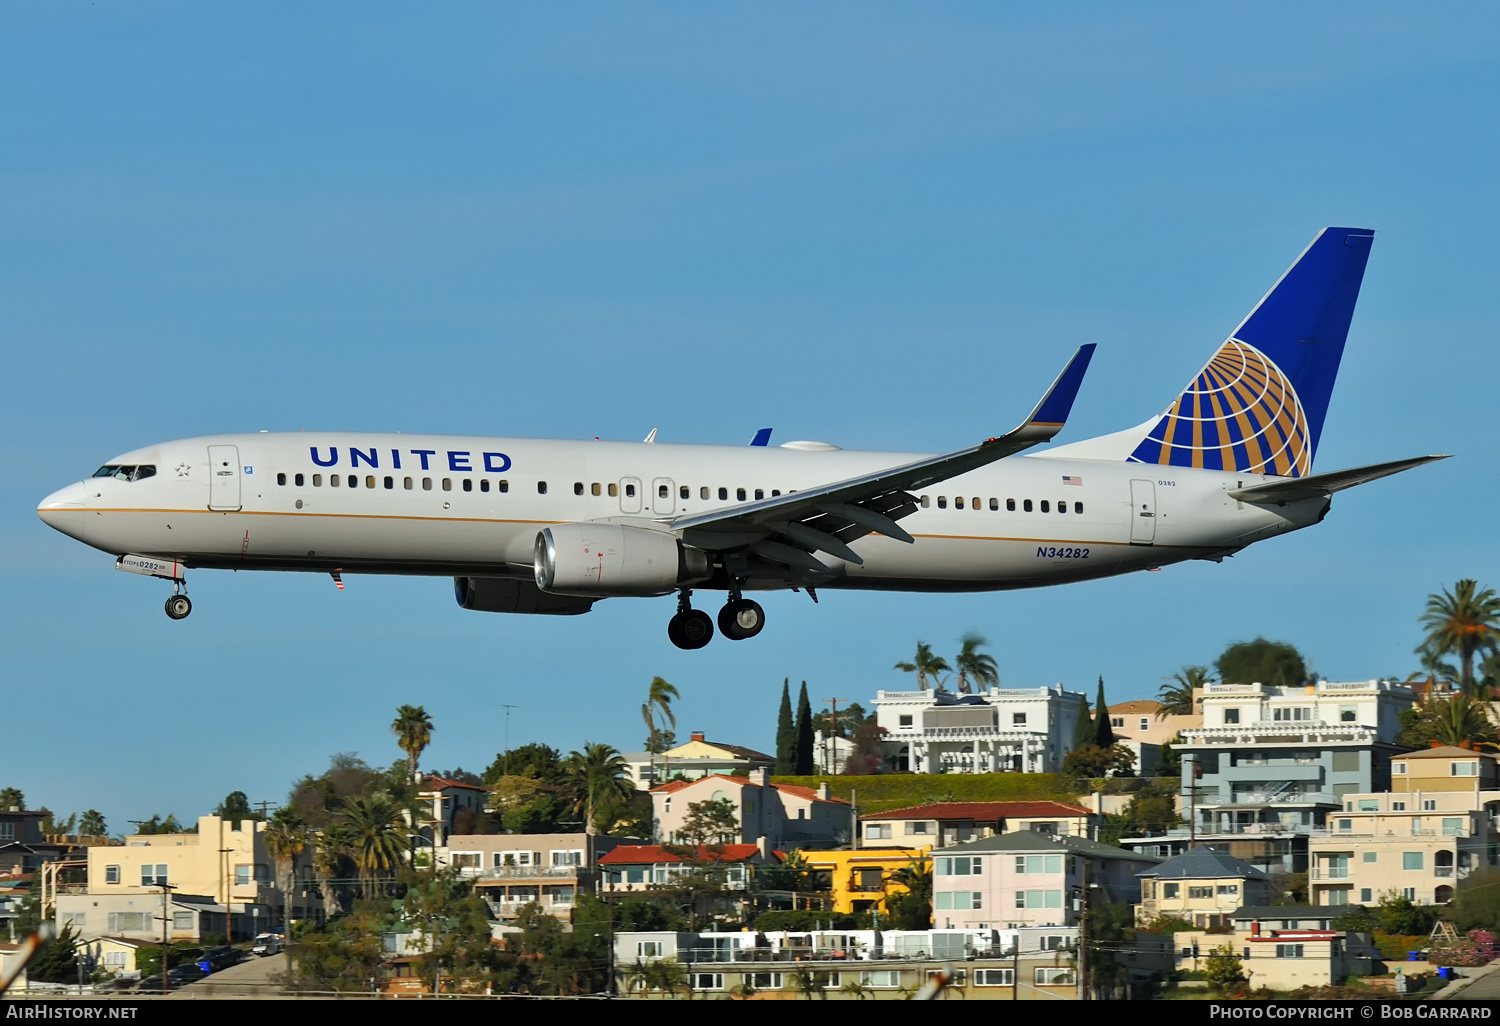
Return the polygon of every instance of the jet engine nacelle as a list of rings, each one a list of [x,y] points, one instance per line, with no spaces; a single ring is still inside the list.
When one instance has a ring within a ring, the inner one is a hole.
[[[549,526],[538,533],[535,547],[534,570],[537,588],[553,594],[597,596],[645,596],[669,594],[679,587],[709,578],[712,572],[705,551],[684,545],[674,536],[663,532],[611,524],[577,523]]]
[[[575,615],[590,612],[592,599],[567,596],[550,595],[541,591],[530,581],[511,578],[454,577],[455,598],[462,608],[477,611],[524,614]]]

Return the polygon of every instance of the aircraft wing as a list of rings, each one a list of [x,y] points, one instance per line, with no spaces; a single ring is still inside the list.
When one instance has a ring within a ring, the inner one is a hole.
[[[1335,492],[1385,477],[1449,457],[1449,455],[1429,455],[1303,477],[1279,480],[1228,491],[1229,497],[1242,501],[1260,504],[1284,504],[1311,498],[1326,497]]]
[[[666,521],[690,545],[717,551],[746,547],[758,558],[814,573],[833,572],[811,553],[819,551],[859,564],[862,560],[847,543],[872,532],[910,543],[914,539],[895,522],[916,510],[918,501],[908,492],[963,474],[1053,438],[1064,426],[1094,351],[1094,343],[1080,347],[1027,419],[1009,432],[964,449],[837,482],[776,497]]]

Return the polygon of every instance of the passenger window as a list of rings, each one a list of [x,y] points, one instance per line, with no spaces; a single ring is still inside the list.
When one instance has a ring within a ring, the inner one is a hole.
[[[303,487],[305,482],[304,474],[299,473],[294,476],[294,483],[296,487]]]
[[[488,479],[480,479],[480,491],[486,493],[490,491],[490,483]]]
[[[991,497],[989,500],[989,509],[992,511],[998,511],[999,507],[998,499]]]
[[[1050,511],[1049,506],[1048,500],[1040,500],[1040,512],[1046,513]]]
[[[978,510],[982,509],[982,503],[980,497],[973,497],[972,508]]]
[[[761,500],[765,498],[763,489],[755,489],[755,500]]]
[[[1080,501],[1074,503],[1074,510],[1075,514],[1083,514],[1083,503]]]
[[[601,484],[596,482],[591,484],[591,496],[597,497],[601,495]]]
[[[498,491],[501,493],[508,493],[509,487],[508,479],[501,479],[498,483]]]
[[[581,497],[584,493],[584,486],[582,482],[575,482],[574,487],[574,494]]]
[[[1023,511],[1030,512],[1033,510],[1033,503],[1031,499],[1023,500]]]
[[[1016,501],[1012,498],[1008,498],[1006,501],[1006,511],[1016,511]]]
[[[930,508],[930,497],[926,495],[920,496],[920,503],[923,508]]]
[[[664,485],[659,485],[658,490],[659,497],[664,499],[669,497],[669,489],[667,485],[663,484]]]
[[[462,480],[462,489],[466,492],[472,492],[473,488],[473,483],[472,479],[466,479],[468,478]]]
[[[607,485],[607,492],[610,497],[617,497],[618,493],[618,486],[614,482]]]
[[[738,488],[736,491],[737,500],[744,501],[747,496],[746,490],[743,488]]]
[[[277,473],[277,482],[278,486],[285,486],[287,482],[287,478],[285,473]]]
[[[728,489],[724,487],[720,487],[718,490],[718,498],[721,500],[728,500]]]
[[[539,481],[537,485],[537,493],[543,495],[547,494],[547,481]]]
[[[374,475],[367,475],[365,479],[365,487],[369,489],[374,489],[376,486],[376,480]]]
[[[1065,501],[1061,501],[1057,504],[1058,512],[1063,514],[1067,513],[1067,502]]]
[[[685,485],[680,487],[680,499],[686,500],[690,498],[690,487]]]
[[[452,483],[450,478],[444,478],[441,482],[441,489],[444,491],[452,491]]]
[[[432,490],[432,479],[425,476],[422,480],[422,488],[424,491],[428,491]]]
[[[710,500],[710,489],[705,486],[700,488],[700,498],[703,500]]]
[[[350,488],[358,488],[358,477],[352,474],[347,476],[347,483]]]
[[[386,490],[394,490],[394,478],[391,476],[385,476],[383,480],[383,485]]]
[[[777,497],[781,495],[780,490],[776,489],[772,489],[772,497]]]
[[[312,477],[312,483],[314,487],[321,487],[323,483],[322,476],[321,474],[314,474]]]
[[[403,480],[403,484],[404,490],[412,490],[414,485],[413,478],[409,477],[405,477]]]
[[[336,474],[330,475],[329,480],[330,487],[334,487],[336,488],[340,486],[341,480],[340,476]]]
[[[963,509],[965,506],[965,501],[963,496],[956,496],[954,500],[954,509]]]
[[[625,490],[626,497],[634,497],[636,494],[636,489],[635,485],[631,483],[626,483]]]
[[[937,508],[942,509],[947,509],[947,496],[937,496]]]

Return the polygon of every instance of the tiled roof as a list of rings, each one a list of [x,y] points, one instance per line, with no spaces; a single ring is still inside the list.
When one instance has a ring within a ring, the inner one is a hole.
[[[936,851],[941,854],[958,852],[969,853],[1032,852],[1056,852],[1065,851],[1085,856],[1160,863],[1162,859],[1071,835],[1053,836],[1023,830],[950,846]]]
[[[1336,906],[1317,906],[1297,905],[1275,906],[1243,906],[1228,915],[1229,920],[1329,920],[1365,911],[1365,905],[1347,904]]]
[[[622,845],[615,848],[597,860],[602,865],[671,863],[687,861],[683,856],[668,850],[668,846],[658,845]],[[721,862],[739,862],[753,858],[760,854],[760,848],[754,844],[726,844],[717,846],[701,845],[696,848],[696,859],[700,861]]]
[[[1241,860],[1215,848],[1202,846],[1181,854],[1136,875],[1164,879],[1212,879],[1219,878],[1266,879],[1267,875],[1262,871]]]
[[[1055,817],[1073,817],[1090,815],[1089,810],[1079,806],[1051,800],[1037,801],[983,802],[955,802],[935,803],[863,815],[860,820],[909,819],[917,818],[940,819],[964,819],[987,822],[1010,818],[1057,816]]]
[[[1407,753],[1396,757],[1404,759],[1447,758],[1468,758],[1481,757],[1489,759],[1497,759],[1495,755],[1454,746],[1440,746]]]
[[[1162,707],[1160,702],[1142,699],[1123,702],[1108,706],[1108,712],[1113,713],[1154,713]]]
[[[725,774],[710,774],[710,775],[692,780],[674,780],[654,787],[650,790],[655,793],[671,793],[709,780],[720,779],[743,786],[751,784],[751,780],[746,777],[742,777]]]
[[[484,787],[433,775],[428,775],[423,781],[423,791],[433,791],[451,788],[462,788],[480,791],[486,791]]]

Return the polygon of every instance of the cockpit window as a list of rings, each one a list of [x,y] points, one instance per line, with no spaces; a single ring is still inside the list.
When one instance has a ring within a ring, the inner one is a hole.
[[[98,478],[114,478],[126,481],[134,481],[155,476],[156,468],[152,465],[105,465],[97,470],[91,477]]]

